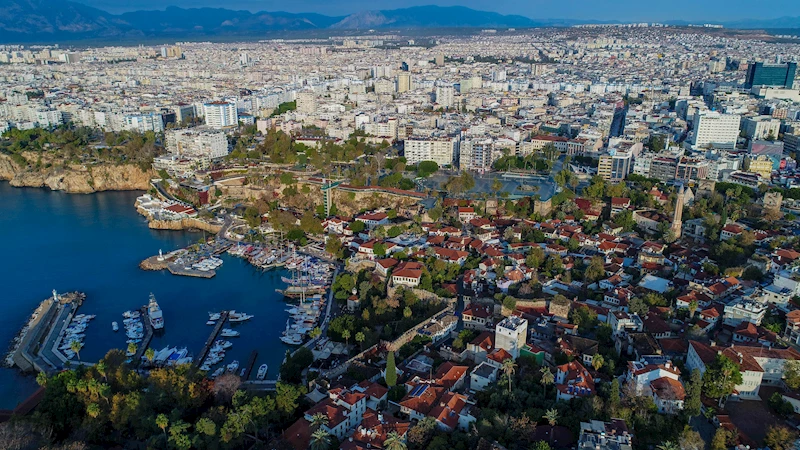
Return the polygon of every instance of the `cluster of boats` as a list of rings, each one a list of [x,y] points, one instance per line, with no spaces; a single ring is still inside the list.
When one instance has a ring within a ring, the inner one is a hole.
[[[179,349],[167,346],[160,350],[155,352],[152,360],[150,363],[157,366],[174,366],[192,363],[193,359],[191,356],[188,356],[188,351],[186,347]],[[142,356],[143,359],[146,359],[146,356]]]
[[[227,321],[234,323],[238,323],[243,322],[249,320],[255,316],[253,315],[244,313],[231,310],[228,314]],[[205,323],[208,325],[216,325],[218,321],[222,319],[222,313],[215,313],[209,312],[209,320]],[[235,334],[238,336],[238,333]]]
[[[243,245],[239,244],[228,249],[228,253],[234,256],[245,258],[251,264],[262,269],[267,269],[282,266],[286,263],[289,257],[282,249],[273,248],[261,245]]]
[[[197,270],[205,272],[219,268],[223,263],[222,259],[213,256],[209,256],[211,257],[204,258],[197,262],[191,265],[191,268]]]
[[[89,321],[95,318],[95,315],[78,314],[73,317],[70,323],[64,331],[64,334],[58,343],[58,348],[68,359],[72,359],[76,356],[76,352],[71,349],[76,341],[80,347],[83,347],[83,340],[86,338],[84,332],[88,325]]]
[[[328,286],[331,284],[334,271],[333,265],[318,258],[306,255],[293,256],[287,263],[286,267],[292,269],[292,277],[281,276],[282,281],[288,285],[285,289],[276,289],[277,292],[289,298],[300,299],[317,294],[324,294]]]
[[[124,325],[127,339],[127,344],[134,344],[138,346],[142,341],[144,336],[144,326],[141,317],[141,313],[138,311],[127,311],[123,313],[123,327]],[[130,357],[134,355],[135,352],[126,351],[126,356]],[[116,323],[116,322],[111,323],[113,329]],[[118,329],[118,326],[114,329]]]
[[[317,294],[310,297],[309,302],[302,302],[290,308],[286,309],[290,316],[287,320],[286,327],[280,338],[282,342],[291,345],[298,345],[302,344],[306,336],[316,326],[321,314],[322,309],[325,305],[325,299],[322,294]]]
[[[201,370],[208,371],[214,366],[220,363],[225,357],[225,351],[234,345],[229,341],[225,340],[216,340],[210,349],[206,358],[200,368]],[[219,374],[212,375],[213,378],[219,375]]]

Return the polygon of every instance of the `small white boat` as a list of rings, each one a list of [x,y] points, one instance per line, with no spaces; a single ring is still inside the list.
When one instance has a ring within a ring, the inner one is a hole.
[[[239,376],[243,378],[245,375],[247,369],[246,368],[242,368],[240,372],[240,375]]]
[[[234,361],[227,365],[227,370],[230,372],[234,372],[239,368],[239,364],[238,360],[234,360]]]
[[[211,378],[215,378],[223,374],[225,370],[225,368],[221,367],[217,369],[212,373]]]
[[[220,336],[225,337],[237,337],[241,334],[239,332],[231,329],[223,329],[220,334]]]
[[[219,313],[209,313],[209,320],[211,321],[215,321],[220,319],[221,318],[221,314]]]
[[[210,320],[206,322],[206,325],[210,325],[211,326],[216,325],[216,322],[212,320]]]
[[[266,364],[262,364],[259,368],[257,374],[257,379],[260,380],[264,380],[267,374],[268,370],[268,365]]]
[[[112,324],[112,329],[115,333],[116,332],[119,330],[119,326],[117,322],[115,321],[113,321]]]

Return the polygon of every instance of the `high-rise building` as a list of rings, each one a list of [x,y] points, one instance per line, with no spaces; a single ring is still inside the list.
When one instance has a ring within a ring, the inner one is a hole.
[[[797,62],[791,62],[780,64],[769,64],[762,62],[756,62],[749,65],[745,86],[749,88],[755,86],[772,86],[788,88],[793,88],[797,67]]]
[[[607,152],[599,157],[598,170],[598,175],[608,181],[615,182],[619,182],[625,179],[632,169],[632,153],[628,151],[624,151],[616,149],[611,149]]]
[[[692,145],[699,148],[711,146],[716,147],[734,149],[739,135],[740,123],[740,116],[733,114],[721,114],[717,112],[700,111],[696,111],[694,117],[694,128],[693,132]]]
[[[490,169],[493,161],[492,157],[494,145],[492,139],[487,138],[485,139],[468,139],[461,142],[459,153],[459,168],[462,170],[473,170],[481,172]]]
[[[445,61],[445,57],[444,54],[440,53],[436,55],[435,60],[435,64],[439,66],[443,66]]]
[[[454,107],[454,86],[437,86],[436,91],[436,102],[440,107],[449,108]]]
[[[224,128],[238,126],[238,112],[235,104],[222,101],[217,101],[203,104],[203,109],[206,125],[213,128]]]
[[[167,151],[171,154],[178,156],[198,158],[207,158],[211,160],[221,158],[227,155],[229,149],[227,139],[223,131],[194,128],[187,129],[167,130],[165,138]]]
[[[412,90],[412,79],[410,73],[405,72],[398,74],[397,79],[397,92],[400,93],[406,92]]]
[[[780,128],[781,121],[770,116],[764,116],[748,117],[744,118],[742,122],[743,129],[747,138],[755,140],[761,140],[770,138],[777,139]]]
[[[302,91],[297,93],[296,100],[296,110],[300,113],[307,114],[311,114],[315,113],[317,108],[316,99],[315,95],[313,91]]]
[[[504,319],[498,323],[495,329],[495,348],[501,348],[507,351],[516,359],[519,355],[522,348],[526,345],[528,324],[526,319],[513,315]]]
[[[415,164],[424,161],[433,161],[441,166],[448,165],[452,165],[456,152],[456,140],[448,137],[444,138],[432,138],[410,138],[405,140],[404,149],[404,154],[409,164]]]

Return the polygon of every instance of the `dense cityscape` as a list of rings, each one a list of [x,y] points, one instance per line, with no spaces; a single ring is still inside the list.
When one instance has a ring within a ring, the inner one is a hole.
[[[127,46],[0,45],[0,179],[12,187],[94,195],[106,191],[138,191],[130,207],[147,220],[146,227],[171,233],[201,230],[202,238],[178,249],[143,248],[138,270],[189,278],[198,291],[241,259],[256,273],[279,273],[280,288],[266,287],[258,293],[270,312],[237,311],[222,298],[208,314],[201,349],[155,345],[174,326],[162,297],[141,298],[142,309],[119,311],[114,323],[93,322],[91,287],[44,286],[41,302],[13,340],[6,364],[37,379],[38,387],[14,409],[0,410],[0,448],[153,448],[388,449],[793,449],[800,443],[800,171],[797,166],[800,126],[800,37],[729,31],[717,25],[683,27],[643,23],[531,29],[488,28],[474,32],[425,36],[375,31],[324,38]],[[256,324],[267,313],[286,323],[278,338],[239,361],[225,354],[248,340],[243,323]],[[99,362],[80,359],[89,326],[125,337],[107,345]],[[283,363],[261,364],[265,346]]]

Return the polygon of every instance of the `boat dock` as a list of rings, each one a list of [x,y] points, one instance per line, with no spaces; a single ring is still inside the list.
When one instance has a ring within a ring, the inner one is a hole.
[[[209,279],[215,276],[216,272],[213,270],[203,271],[181,266],[177,264],[172,263],[167,265],[167,268],[170,273],[174,275],[178,275]]]
[[[194,365],[201,366],[206,357],[213,344],[227,321],[229,313],[228,311],[222,311],[220,314],[220,318],[218,322],[214,327],[210,335],[198,356],[198,358],[194,360]]]
[[[253,350],[250,356],[246,366],[246,370],[244,375],[242,379],[244,380],[248,380],[250,376],[253,369],[254,364],[255,365],[258,353],[257,350]]]
[[[132,358],[132,361],[137,364],[141,362],[142,356],[148,347],[152,339],[154,332],[154,330],[148,316],[148,308],[144,305],[140,310],[140,315],[145,331],[142,342],[138,344],[137,350],[135,354]]]

